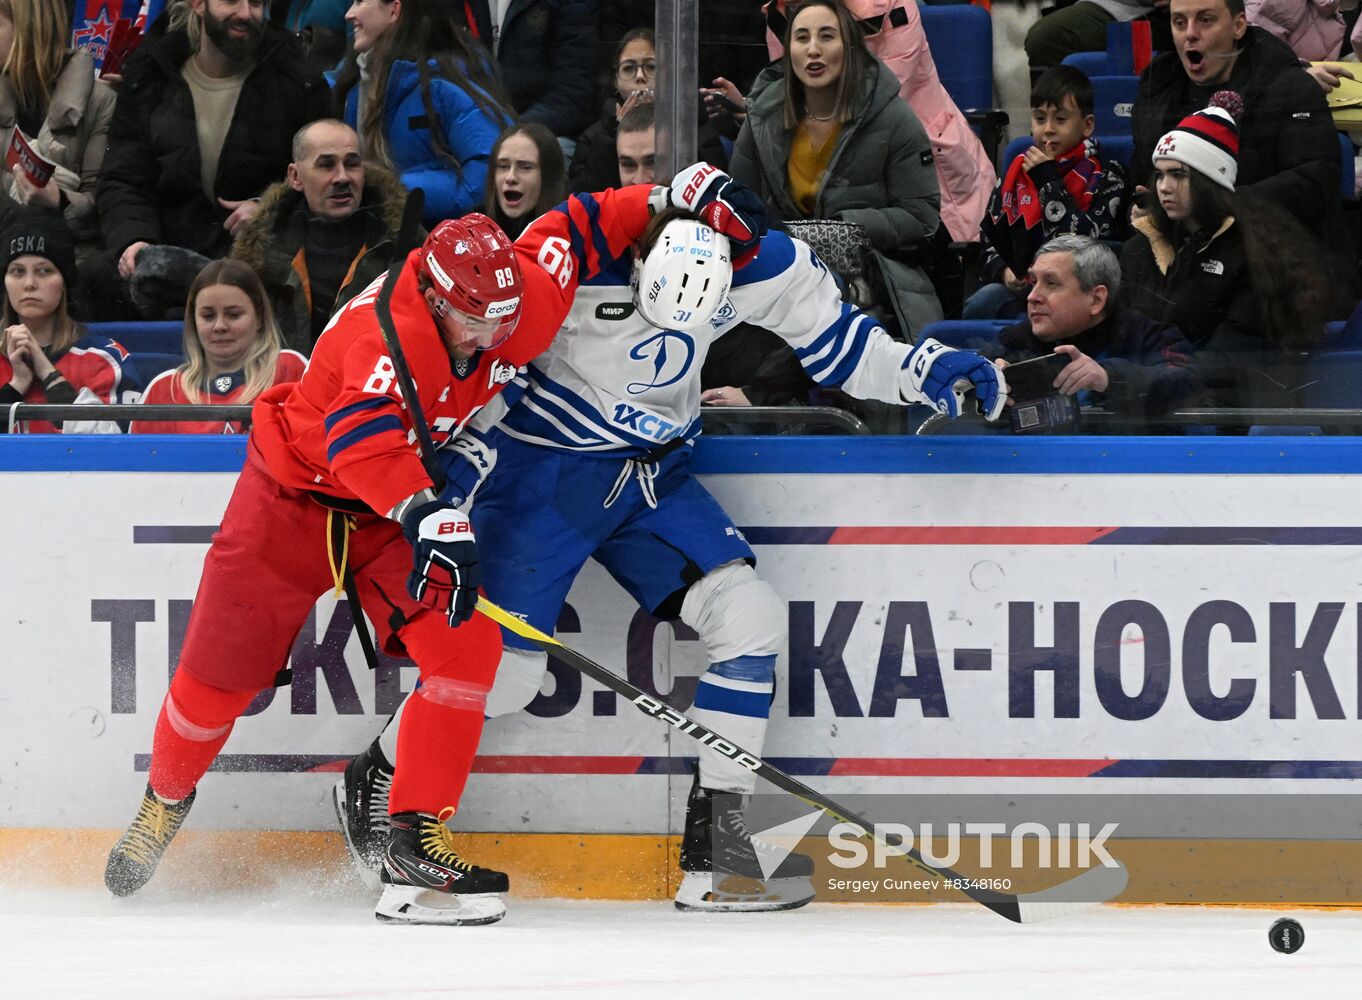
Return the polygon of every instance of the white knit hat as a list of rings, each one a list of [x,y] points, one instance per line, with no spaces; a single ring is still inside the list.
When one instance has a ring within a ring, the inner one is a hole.
[[[1152,160],[1169,159],[1176,160],[1201,173],[1221,186],[1233,191],[1235,187],[1239,146],[1238,119],[1242,116],[1243,102],[1239,94],[1226,90],[1213,95],[1210,106],[1183,119],[1176,127],[1161,138],[1155,148]]]

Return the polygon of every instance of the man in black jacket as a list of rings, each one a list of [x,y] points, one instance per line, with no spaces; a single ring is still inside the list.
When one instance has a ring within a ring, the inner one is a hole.
[[[234,231],[255,213],[261,192],[286,172],[293,134],[304,124],[328,113],[331,93],[320,76],[303,71],[304,55],[292,35],[264,23],[264,0],[188,0],[186,22],[140,48],[126,65],[96,196],[107,256],[103,266],[133,284],[134,300],[145,315],[160,319],[182,300],[197,263],[227,255]]]
[[[1268,33],[1247,23],[1243,0],[1171,0],[1170,11],[1175,50],[1158,56],[1143,73],[1133,114],[1135,182],[1146,185],[1152,170],[1152,156],[1159,139],[1186,116],[1207,106],[1214,92],[1228,88],[1242,95],[1244,107],[1239,123],[1238,191],[1250,190],[1283,206],[1330,246],[1344,245],[1339,192],[1340,149],[1323,92],[1300,66],[1291,48]]]
[[[1003,329],[997,342],[979,349],[983,356],[1004,362],[1003,367],[1057,353],[1068,359],[1049,386],[1056,395],[1075,397],[1080,405],[1094,404],[1135,421],[1121,429],[1138,433],[1150,430],[1146,421],[1156,420],[1181,405],[1200,400],[1203,384],[1191,363],[1192,347],[1176,328],[1116,305],[1122,271],[1113,251],[1087,236],[1065,235],[1050,240],[1038,250],[1027,278],[1034,284],[1027,300],[1027,321]],[[1017,398],[1017,387],[1011,387],[1013,403],[1029,401]]]

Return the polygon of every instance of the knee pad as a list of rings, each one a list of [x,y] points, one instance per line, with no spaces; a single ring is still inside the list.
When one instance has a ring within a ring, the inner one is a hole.
[[[539,693],[547,667],[547,654],[537,650],[524,650],[508,646],[503,649],[502,656],[484,712],[489,717],[496,717],[517,712],[526,707]]]
[[[230,731],[236,719],[247,710],[258,691],[231,691],[210,685],[194,676],[189,669],[177,669],[163,704],[166,719],[176,733],[184,739],[196,742],[207,742],[218,738]]]
[[[788,622],[785,602],[743,561],[726,564],[710,572],[689,588],[682,604],[680,619],[698,632],[705,646],[709,661],[713,663],[731,660],[741,657],[779,655],[786,650]]]

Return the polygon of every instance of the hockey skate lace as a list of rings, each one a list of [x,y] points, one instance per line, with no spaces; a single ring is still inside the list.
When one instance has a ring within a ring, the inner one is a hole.
[[[453,816],[455,811],[453,807],[445,807],[434,820],[426,823],[421,835],[421,847],[431,859],[441,864],[471,872],[473,866],[459,856],[454,846],[452,832],[444,823]]]
[[[745,821],[745,814],[739,809],[730,809],[728,813],[727,831],[740,837],[748,844],[755,854],[771,857],[776,855],[780,849],[774,845],[760,839],[754,838]]]
[[[374,828],[386,829],[390,826],[388,808],[393,774],[384,770],[375,768],[372,777],[372,790],[367,800],[369,825]]]
[[[168,806],[156,799],[154,795],[147,794],[143,800],[138,813],[124,839],[122,853],[142,865],[150,865],[154,863],[177,828],[177,823]]]

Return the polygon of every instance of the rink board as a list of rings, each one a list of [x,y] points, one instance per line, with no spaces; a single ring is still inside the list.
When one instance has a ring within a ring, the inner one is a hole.
[[[787,770],[833,795],[876,791],[1351,792],[1362,773],[1362,664],[1361,455],[1348,439],[997,441],[731,438],[703,441],[697,467],[758,553],[760,572],[788,603],[792,648],[782,664],[767,753]],[[244,454],[241,440],[22,438],[0,442],[6,667],[0,674],[0,828],[122,827],[144,782],[151,732],[194,594],[201,561]],[[469,831],[638,835],[651,842],[678,828],[693,745],[566,669],[527,713],[489,723],[459,821]],[[394,663],[370,673],[352,636],[346,603],[323,598],[294,650],[295,683],[238,726],[195,809],[194,826],[206,830],[330,830],[329,789],[344,759],[367,742],[415,679],[415,669]],[[644,616],[600,568],[590,563],[572,590],[559,637],[684,709],[706,660],[694,636]]]

